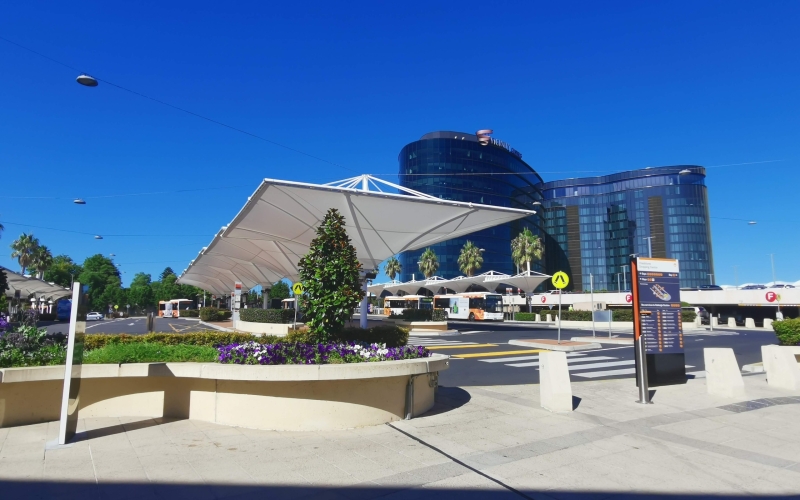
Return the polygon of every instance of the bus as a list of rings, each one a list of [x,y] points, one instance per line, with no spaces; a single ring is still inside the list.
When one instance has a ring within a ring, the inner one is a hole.
[[[403,310],[408,309],[433,309],[433,298],[431,297],[416,295],[407,295],[403,296],[390,296],[385,298],[384,303],[384,313],[386,316],[395,315],[401,315]]]
[[[158,306],[159,307],[158,314],[159,317],[173,317],[175,318],[180,317],[180,310],[195,310],[196,306],[194,301],[190,299],[174,299],[167,301],[159,301]]]
[[[434,297],[434,307],[437,309],[442,309],[446,311],[449,319],[466,319],[470,321],[481,320],[492,320],[503,321],[504,317],[503,312],[502,295],[491,292],[469,292],[452,295],[438,295]]]

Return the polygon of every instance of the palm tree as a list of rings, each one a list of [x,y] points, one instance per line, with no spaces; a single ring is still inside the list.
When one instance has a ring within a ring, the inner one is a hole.
[[[33,252],[32,260],[30,264],[36,271],[38,279],[42,279],[44,274],[53,264],[53,256],[49,249],[43,245],[37,246]]]
[[[515,238],[511,242],[512,259],[518,268],[525,262],[527,266],[527,272],[530,272],[530,262],[541,260],[543,255],[543,248],[541,240],[538,236],[533,234],[528,228],[524,228],[522,232]]]
[[[11,244],[12,252],[11,257],[17,259],[21,268],[21,272],[24,276],[26,270],[33,260],[33,254],[38,244],[38,239],[31,234],[22,233],[20,237]]]
[[[394,281],[397,275],[402,272],[402,266],[398,259],[394,255],[387,260],[385,267],[385,271],[392,281]]]
[[[422,254],[418,263],[420,270],[427,279],[433,276],[438,269],[439,265],[438,258],[433,250],[428,246]]]
[[[461,271],[469,277],[472,277],[475,272],[481,268],[483,263],[482,250],[477,247],[474,243],[468,240],[462,248],[457,262]]]

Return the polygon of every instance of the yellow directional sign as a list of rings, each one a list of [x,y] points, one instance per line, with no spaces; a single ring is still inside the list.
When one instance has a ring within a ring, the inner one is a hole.
[[[302,283],[297,282],[299,283],[295,283],[292,287],[292,291],[293,291],[295,295],[300,295],[303,293],[304,289]]]
[[[565,289],[569,283],[569,278],[567,274],[563,271],[559,271],[554,274],[552,278],[552,282],[555,287],[559,289]]]

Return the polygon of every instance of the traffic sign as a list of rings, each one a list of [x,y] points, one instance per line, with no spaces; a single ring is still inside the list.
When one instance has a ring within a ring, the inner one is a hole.
[[[541,301],[542,303],[546,303],[546,296],[542,295],[544,296],[541,296]]]
[[[567,274],[562,271],[558,271],[553,275],[552,280],[554,286],[559,289],[565,289],[569,283],[569,278]]]
[[[303,293],[304,289],[302,283],[297,282],[299,283],[295,283],[292,287],[292,291],[293,291],[295,295],[299,295]]]
[[[768,302],[774,302],[779,299],[779,295],[772,291],[770,291],[766,293],[765,297]]]
[[[632,301],[632,295],[630,294],[626,294],[626,298],[625,296],[626,302],[631,303]]]

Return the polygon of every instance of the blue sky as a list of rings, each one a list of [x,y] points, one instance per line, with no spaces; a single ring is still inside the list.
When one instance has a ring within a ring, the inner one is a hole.
[[[429,131],[495,129],[495,136],[513,145],[546,180],[606,173],[657,165],[692,164],[707,165],[717,283],[734,283],[734,266],[738,266],[738,283],[771,281],[769,253],[774,253],[778,280],[800,280],[799,239],[794,220],[798,214],[800,95],[798,54],[800,2],[691,2],[313,2],[15,2],[1,7],[0,35],[94,76],[223,122],[340,165],[336,167],[207,122],[105,84],[91,90],[74,83],[77,72],[0,40],[0,219],[6,228],[0,240],[0,265],[17,269],[7,246],[23,231],[31,231],[56,254],[67,253],[79,261],[94,253],[116,254],[126,285],[136,271],[158,274],[167,264],[179,272],[237,212],[263,177],[322,183],[363,173],[395,174],[400,147]],[[85,207],[70,203],[75,196],[87,199]]]

